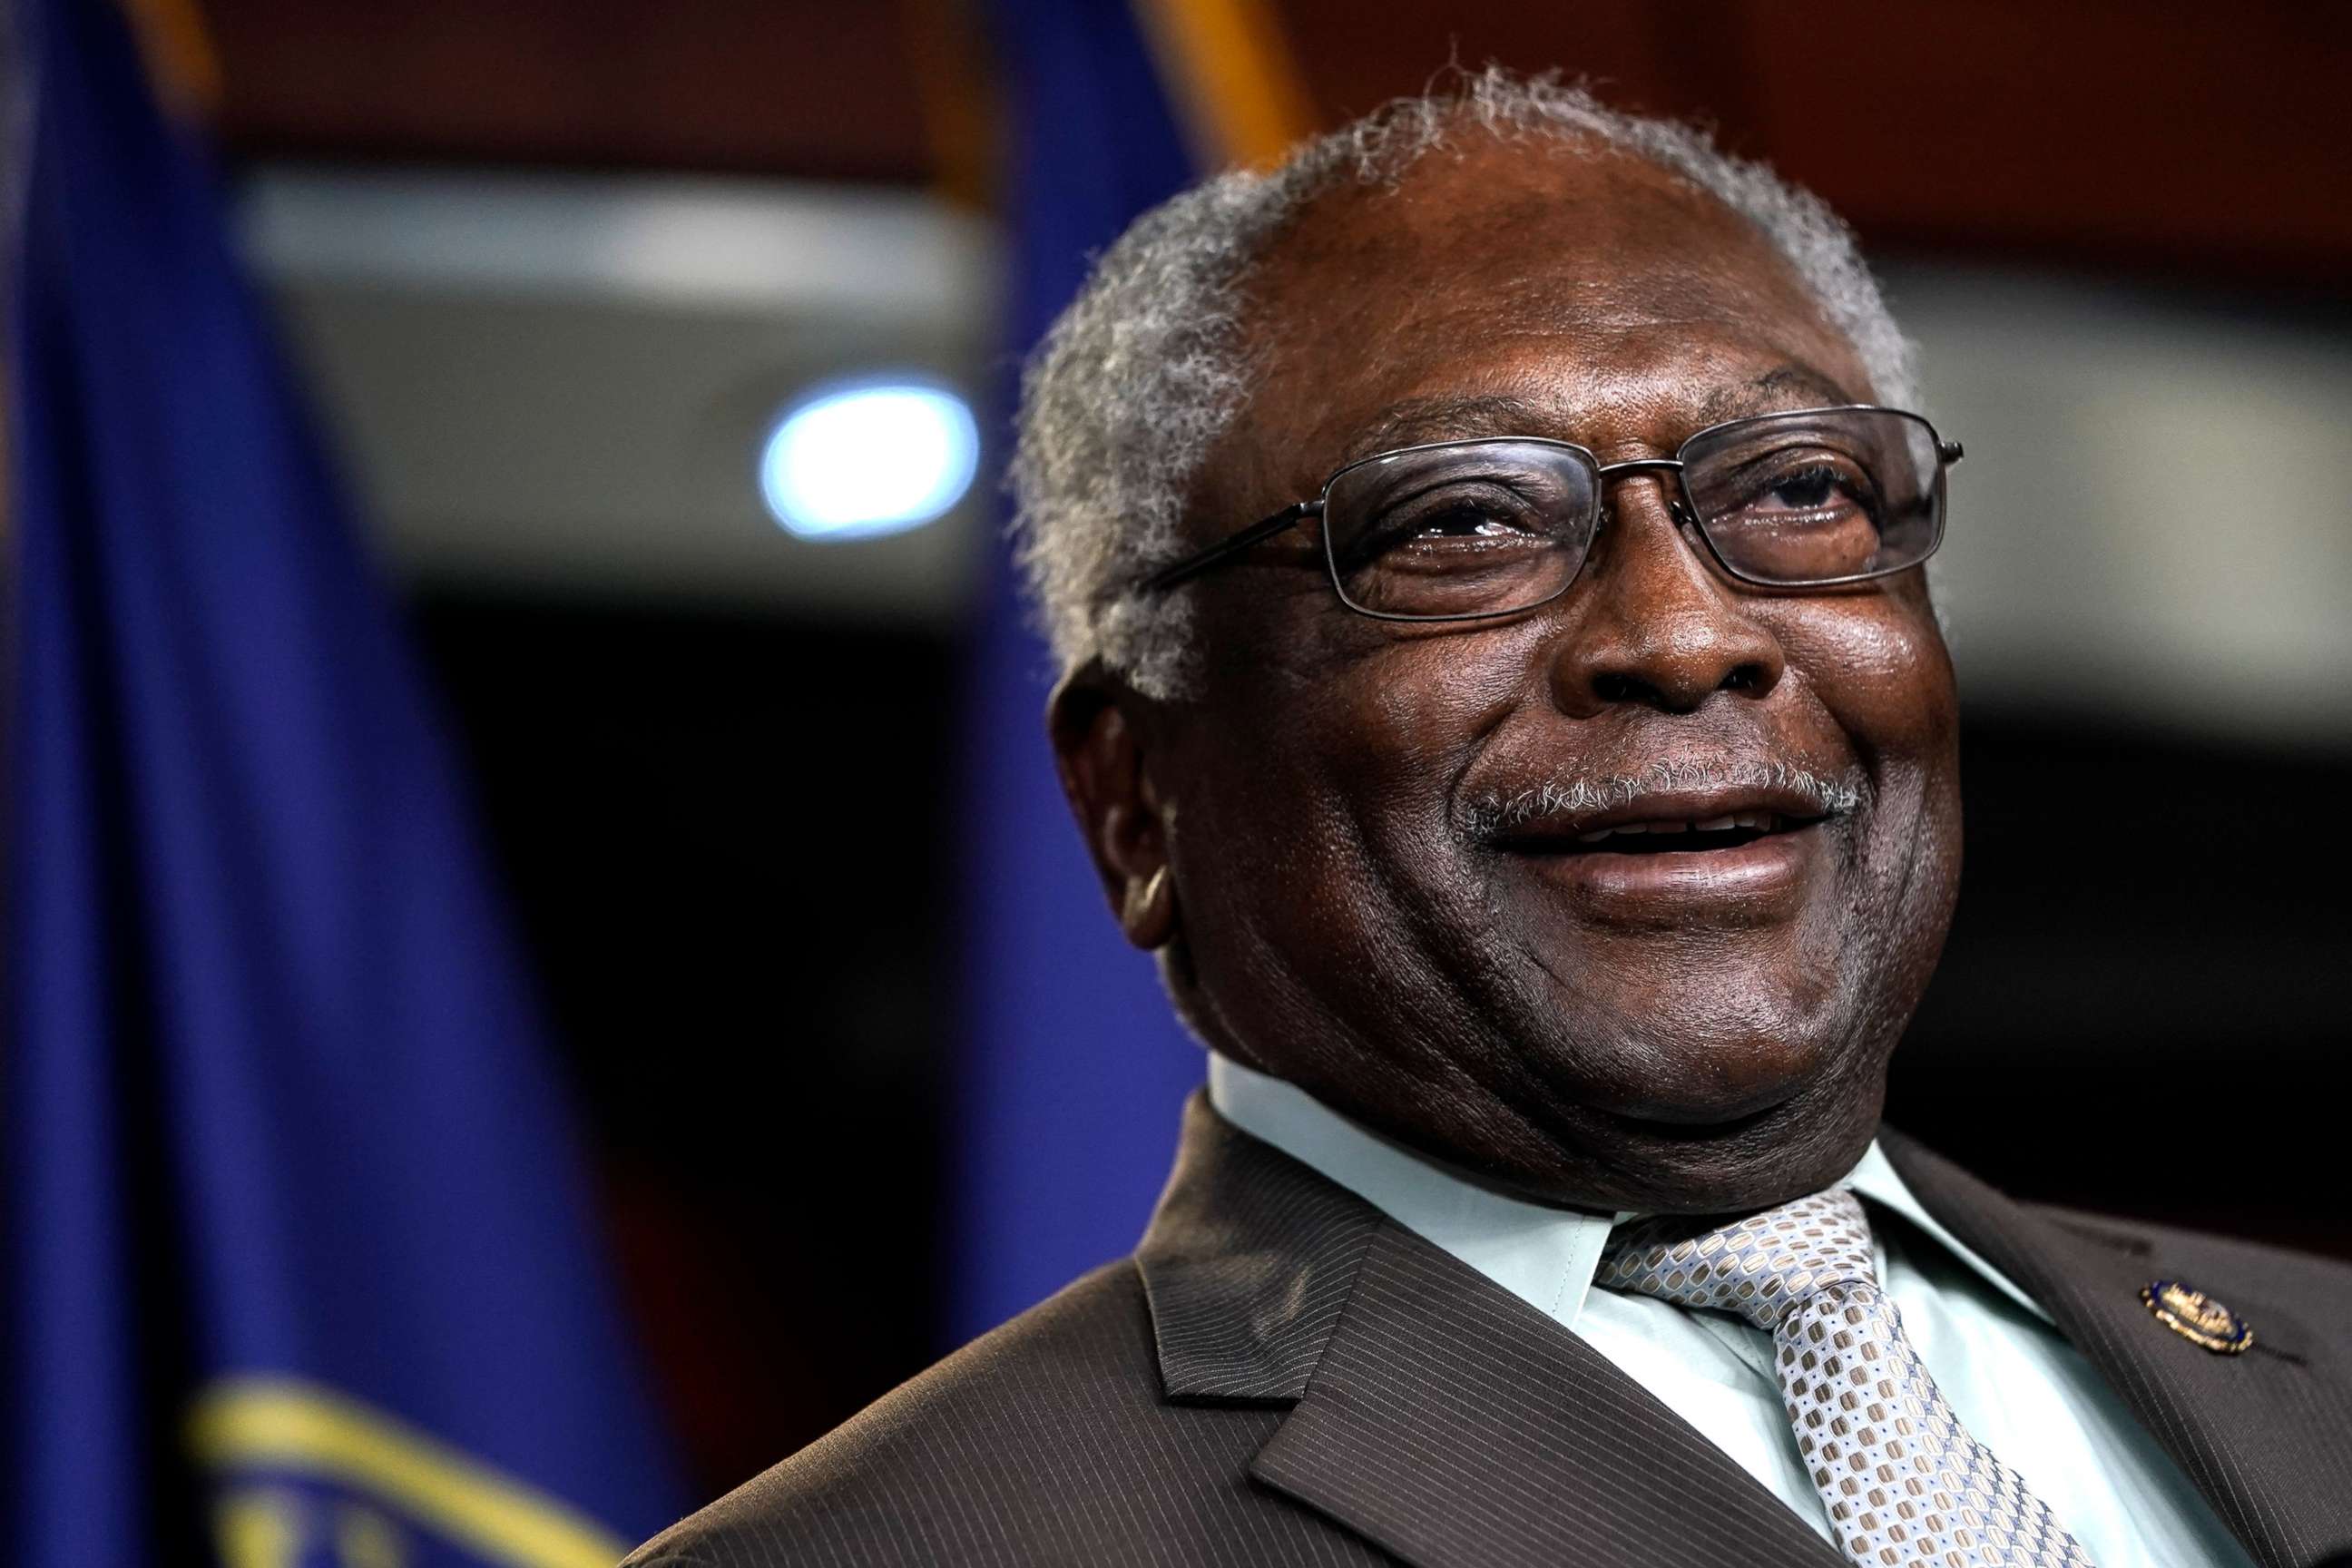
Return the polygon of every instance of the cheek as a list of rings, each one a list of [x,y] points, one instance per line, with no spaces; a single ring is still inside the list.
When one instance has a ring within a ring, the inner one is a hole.
[[[1345,795],[1356,829],[1382,859],[1375,873],[1391,876],[1391,867],[1428,893],[1443,896],[1451,882],[1464,897],[1472,883],[1453,812],[1462,780],[1487,740],[1526,705],[1528,664],[1501,632],[1384,628],[1385,647],[1346,662],[1343,675],[1325,688],[1318,722],[1306,731],[1333,789]]]
[[[1833,719],[1882,788],[1908,784],[1927,798],[1949,793],[1956,783],[1957,696],[1950,658],[1923,595],[1887,594],[1865,601],[1790,600],[1778,632],[1794,674]]]
[[[1888,595],[1859,605],[1832,600],[1796,602],[1781,633],[1791,668],[1843,734],[1869,778],[1874,802],[1858,851],[1862,898],[1878,944],[1931,963],[1957,896],[1960,858],[1957,691],[1948,653],[1923,595]]]
[[[1379,946],[1442,910],[1447,923],[1475,922],[1480,890],[1454,833],[1449,804],[1482,736],[1504,720],[1518,698],[1518,679],[1496,660],[1475,658],[1465,636],[1418,635],[1349,617],[1379,637],[1373,647],[1343,646],[1355,625],[1250,650],[1258,657],[1215,668],[1216,759],[1194,771],[1189,838],[1223,862],[1227,877],[1264,890],[1247,921],[1263,933],[1270,923],[1312,921],[1320,928],[1353,927],[1351,947]]]
[[[1206,678],[1208,702],[1265,763],[1270,776],[1348,795],[1353,815],[1419,816],[1461,770],[1478,737],[1498,724],[1523,698],[1529,672],[1526,653],[1498,630],[1386,623],[1345,612],[1334,595],[1317,559],[1258,575],[1245,615],[1222,603],[1202,623],[1213,652]]]

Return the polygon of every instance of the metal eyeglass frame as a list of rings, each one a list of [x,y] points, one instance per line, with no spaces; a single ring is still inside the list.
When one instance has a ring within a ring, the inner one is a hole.
[[[1605,464],[1587,447],[1546,437],[1497,436],[1416,444],[1372,454],[1343,465],[1328,477],[1317,496],[1297,502],[1154,574],[1139,585],[1141,593],[1157,595],[1211,570],[1259,543],[1324,512],[1331,487],[1354,469],[1403,455],[1508,441],[1562,448],[1579,454],[1594,470],[1597,515],[1586,556],[1612,515],[1604,495],[1612,476],[1645,471],[1674,474],[1678,495],[1668,497],[1669,515],[1677,525],[1696,531],[1717,566],[1734,580],[1769,589],[1799,592],[1843,586],[1897,574],[1925,563],[1940,545],[1946,508],[1945,474],[1965,456],[1961,443],[1943,441],[1925,416],[1910,411],[1856,403],[1748,416],[1707,426],[1687,437],[1672,458],[1643,458]],[[1936,536],[1917,559],[1897,566],[1796,584],[1774,583],[1741,572],[1728,562],[1707,531],[1684,479],[1685,455],[1694,443],[1738,427],[1842,413],[1890,414],[1925,428],[1936,452]],[[1583,561],[1562,584],[1540,599],[1502,609],[1441,615],[1412,615],[1369,608],[1348,597],[1328,531],[1322,537],[1322,557],[1334,591],[1348,609],[1375,619],[1413,622],[1465,621],[1521,615],[1563,596],[1583,573]]]

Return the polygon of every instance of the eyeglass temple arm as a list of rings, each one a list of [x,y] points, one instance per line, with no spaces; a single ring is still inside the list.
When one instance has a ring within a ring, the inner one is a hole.
[[[1297,503],[1274,515],[1240,531],[1201,552],[1166,568],[1142,583],[1141,591],[1155,594],[1181,584],[1232,557],[1321,511],[1323,504],[1319,498]]]

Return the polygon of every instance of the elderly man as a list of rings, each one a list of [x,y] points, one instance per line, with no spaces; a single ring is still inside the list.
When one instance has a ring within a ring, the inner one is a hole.
[[[1066,670],[1050,713],[1063,781],[1118,919],[1212,1055],[1168,1192],[1136,1255],[1081,1280],[644,1549],[638,1563],[1381,1563],[1493,1564],[2289,1564],[2352,1546],[2352,1273],[2244,1245],[2051,1213],[2011,1201],[1879,1123],[1888,1059],[1938,957],[1961,862],[1953,677],[1924,577],[1960,449],[1917,416],[1906,348],[1843,228],[1815,201],[1678,127],[1618,115],[1559,86],[1490,75],[1445,98],[1405,102],[1303,149],[1276,173],[1222,177],[1138,222],[1056,328],[1028,381],[1015,476],[1029,571]]]

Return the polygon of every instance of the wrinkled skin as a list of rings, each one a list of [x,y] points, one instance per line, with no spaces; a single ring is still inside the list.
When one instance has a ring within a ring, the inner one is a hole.
[[[1055,696],[1052,730],[1072,805],[1129,938],[1160,952],[1178,1007],[1205,1040],[1400,1142],[1506,1187],[1578,1207],[1704,1212],[1750,1208],[1822,1188],[1845,1173],[1876,1129],[1889,1055],[1926,985],[1947,930],[1960,864],[1954,678],[1918,570],[1839,592],[1767,593],[1728,580],[1670,517],[1657,475],[1614,480],[1610,521],[1565,597],[1506,621],[1409,627],[1345,612],[1301,529],[1190,584],[1202,673],[1182,701],[1153,702],[1097,668],[1076,672]],[[1637,160],[1576,149],[1482,142],[1425,159],[1395,187],[1330,195],[1250,275],[1247,329],[1261,374],[1190,499],[1194,543],[1207,543],[1316,490],[1341,461],[1412,441],[1510,433],[1579,441],[1607,461],[1670,454],[1694,429],[1740,414],[1875,399],[1862,363],[1767,242],[1733,214]],[[1763,759],[1855,784],[1860,804],[1816,826],[1790,883],[1768,898],[1708,889],[1609,899],[1469,828],[1476,802],[1555,778]]]

